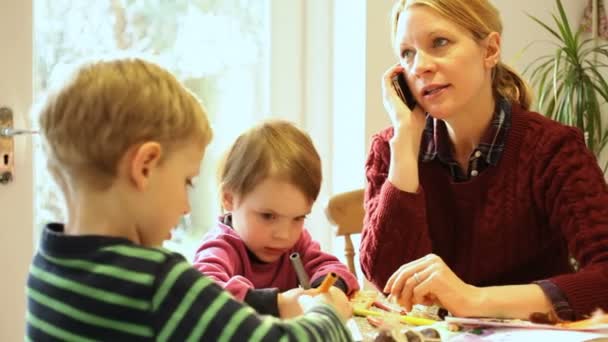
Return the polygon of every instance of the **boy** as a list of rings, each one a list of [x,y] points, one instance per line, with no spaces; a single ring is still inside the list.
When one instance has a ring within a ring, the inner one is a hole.
[[[40,113],[41,131],[46,141],[50,170],[63,192],[67,202],[69,222],[49,224],[44,229],[40,247],[32,264],[28,281],[27,340],[207,340],[351,340],[341,321],[350,315],[350,306],[339,290],[313,298],[301,295],[300,302],[306,314],[289,322],[257,315],[254,310],[234,300],[231,296],[186,263],[183,257],[159,247],[181,216],[190,211],[187,189],[199,171],[199,166],[212,134],[205,112],[196,99],[166,70],[140,59],[118,59],[85,65],[44,103]],[[335,304],[338,314],[321,302]]]

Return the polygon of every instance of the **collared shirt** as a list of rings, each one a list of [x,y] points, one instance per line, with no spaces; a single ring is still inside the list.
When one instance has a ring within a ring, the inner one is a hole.
[[[421,162],[429,162],[437,158],[443,166],[450,170],[451,175],[455,182],[461,182],[469,180],[478,175],[491,165],[496,166],[504,150],[506,139],[511,123],[511,104],[506,100],[502,99],[497,102],[490,126],[483,135],[479,144],[471,154],[467,172],[463,171],[453,156],[453,146],[450,140],[445,122],[436,119],[428,115],[426,119],[426,123],[421,142],[420,158]],[[545,294],[549,298],[558,317],[565,320],[571,320],[574,316],[574,312],[560,289],[550,279],[533,282],[542,288]]]
[[[450,172],[453,178],[457,182],[466,181],[478,175],[491,165],[496,166],[504,150],[505,143],[507,134],[511,124],[511,104],[506,100],[502,99],[497,101],[495,110],[490,125],[483,135],[479,144],[471,154],[469,160],[468,170],[463,170],[453,156],[453,146],[450,140],[445,122],[427,115],[425,128],[423,133],[420,150],[420,156],[421,162],[428,162],[437,158]]]

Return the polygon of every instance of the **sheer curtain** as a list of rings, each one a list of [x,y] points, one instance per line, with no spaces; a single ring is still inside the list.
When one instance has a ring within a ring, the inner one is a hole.
[[[61,76],[64,67],[83,58],[117,52],[143,53],[152,56],[173,72],[202,99],[209,112],[214,130],[214,139],[207,151],[198,184],[191,193],[192,213],[183,219],[179,233],[166,246],[191,258],[202,234],[207,231],[220,212],[215,174],[218,159],[238,134],[258,120],[270,117],[279,117],[292,121],[310,133],[323,161],[323,183],[320,195],[305,225],[324,250],[334,251],[334,234],[324,215],[324,205],[331,194],[364,186],[363,168],[366,140],[366,82],[377,88],[376,75],[368,82],[365,68],[369,58],[365,41],[366,3],[353,3],[347,0],[318,0],[296,1],[270,0],[145,0],[112,0],[89,2],[79,2],[68,0],[34,0],[35,86],[36,95],[42,94],[56,75]],[[43,222],[64,220],[65,213],[59,193],[45,169],[45,158],[40,146],[35,146],[35,207],[36,237]],[[339,246],[334,252],[341,257],[343,252]]]
[[[201,235],[219,213],[215,180],[215,165],[220,155],[241,131],[268,112],[269,18],[268,1],[258,0],[187,1],[183,0],[172,1],[154,0],[143,1],[127,0],[94,1],[50,0],[35,0],[34,5],[34,52],[35,98],[42,94],[56,77],[60,78],[69,66],[83,59],[115,53],[149,56],[169,69],[199,97],[207,108],[215,133],[213,144],[208,148],[197,187],[191,192],[193,212],[182,223],[183,231],[166,245],[189,257]],[[44,222],[65,220],[65,210],[60,193],[46,170],[44,153],[38,144],[35,148],[35,211],[36,237]]]

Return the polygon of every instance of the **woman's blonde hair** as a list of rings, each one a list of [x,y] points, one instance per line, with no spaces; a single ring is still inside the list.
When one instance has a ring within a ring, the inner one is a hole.
[[[197,141],[203,149],[210,141],[212,133],[205,110],[194,95],[185,88],[170,72],[155,64],[136,58],[122,58],[124,59],[102,60],[82,65],[54,92],[50,94],[40,108],[39,117],[41,131],[46,141],[49,167],[52,174],[87,183],[102,189],[109,187],[115,178],[119,161],[131,146],[148,141],[157,141],[162,145],[164,158],[176,145]]]
[[[231,192],[238,196],[243,197],[250,193],[255,187],[268,178],[273,178],[290,183],[300,190],[308,198],[311,203],[315,201],[319,193],[322,179],[321,160],[309,135],[304,132],[291,123],[280,120],[273,120],[264,122],[250,129],[239,136],[229,150],[219,169],[219,182],[222,190]]]
[[[497,9],[487,0],[398,0],[393,7],[391,21],[391,37],[394,46],[398,20],[401,13],[408,7],[416,5],[427,6],[449,20],[469,31],[475,40],[479,41],[486,38],[490,33],[495,32],[502,34],[502,23]],[[492,85],[494,96],[505,98],[511,102],[520,104],[525,109],[529,109],[532,98],[531,92],[525,81],[510,67],[499,61],[493,71],[493,81]]]

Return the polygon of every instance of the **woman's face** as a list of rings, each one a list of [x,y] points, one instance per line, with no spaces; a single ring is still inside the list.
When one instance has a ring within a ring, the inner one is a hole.
[[[499,52],[499,36],[495,32],[480,42],[475,40],[470,32],[440,15],[429,7],[419,5],[410,7],[402,12],[398,20],[395,41],[400,63],[404,67],[409,86],[419,104],[436,118],[447,119],[457,113],[471,111],[479,104],[492,99],[491,82],[491,70],[498,60]]]

